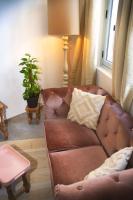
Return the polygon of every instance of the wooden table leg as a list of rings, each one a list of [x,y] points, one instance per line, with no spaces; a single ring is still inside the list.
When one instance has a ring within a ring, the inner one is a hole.
[[[30,109],[27,105],[26,108],[27,109],[25,109],[27,113],[28,119],[29,124],[31,124],[32,120],[32,118],[34,118],[34,113],[35,115],[36,124],[37,123],[39,123],[40,117],[40,104],[38,104],[37,107],[31,108]],[[33,113],[33,116],[32,115]]]
[[[24,190],[27,194],[30,190],[30,184],[27,178],[26,174],[22,175],[23,184]]]
[[[27,113],[28,117],[28,121],[30,125],[32,121],[32,113],[27,112],[29,113]]]
[[[5,141],[6,140],[8,139],[8,133],[5,122],[4,121],[3,128],[3,132]]]
[[[39,109],[36,113],[36,122],[39,123],[40,117],[40,111]]]
[[[4,136],[5,141],[7,138],[8,140],[8,133],[4,119],[3,114],[1,111],[0,116],[0,132],[1,130]]]
[[[11,185],[7,186],[6,188],[8,196],[8,199],[11,200],[16,200],[16,198],[14,194],[13,193]]]
[[[7,140],[8,138],[8,131],[6,130],[4,134],[4,139]]]
[[[4,124],[4,126],[0,128],[0,131],[2,131],[4,138],[6,141],[8,138],[8,132],[5,126]]]

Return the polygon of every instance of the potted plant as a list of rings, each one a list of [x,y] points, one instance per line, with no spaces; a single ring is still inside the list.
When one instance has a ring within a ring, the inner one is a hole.
[[[39,66],[38,68],[37,63],[38,62],[36,58],[32,58],[30,54],[25,54],[25,56],[21,59],[21,63],[18,65],[23,67],[22,68],[20,71],[24,76],[23,83],[23,87],[25,87],[25,92],[24,90],[23,96],[24,100],[27,100],[28,107],[30,107],[32,108],[37,106],[38,102],[38,100],[41,88],[38,82]]]

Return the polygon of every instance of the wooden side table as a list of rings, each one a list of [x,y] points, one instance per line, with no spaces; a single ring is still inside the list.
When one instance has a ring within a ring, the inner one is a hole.
[[[11,146],[7,144],[6,144],[0,147],[0,162],[1,160],[0,169],[0,184],[6,188],[9,200],[16,200],[16,197],[12,189],[13,184],[21,177],[23,182],[24,192],[28,193],[30,190],[30,184],[28,180],[26,175],[30,169],[31,168],[30,161],[28,160]]]
[[[27,113],[28,121],[30,125],[31,123],[33,118],[33,114],[35,114],[35,117],[36,123],[39,123],[40,117],[40,107],[41,109],[40,104],[38,104],[37,107],[33,108],[31,108],[27,106],[26,105],[26,109],[25,109]]]
[[[6,112],[7,106],[5,104],[0,101],[0,131],[3,135],[5,139],[8,139],[8,133],[7,128],[5,123],[6,119]]]

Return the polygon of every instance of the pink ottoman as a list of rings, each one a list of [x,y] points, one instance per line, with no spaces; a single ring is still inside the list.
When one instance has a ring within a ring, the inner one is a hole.
[[[30,188],[30,184],[27,179],[26,174],[29,170],[30,168],[30,164],[29,160],[28,160],[13,148],[9,145],[6,144],[0,147],[0,185],[6,187],[8,195],[8,199],[10,200],[14,200],[16,199],[14,194],[12,190],[12,183],[14,183],[18,178],[22,177],[24,189],[25,192],[29,192]]]

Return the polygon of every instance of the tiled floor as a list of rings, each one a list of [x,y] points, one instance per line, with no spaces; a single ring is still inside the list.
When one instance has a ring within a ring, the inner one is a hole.
[[[44,133],[44,113],[42,109],[41,112],[41,119],[39,124],[36,124],[34,119],[32,124],[28,124],[27,117],[26,113],[24,113],[8,120],[8,125],[9,139],[7,140],[17,140],[35,138],[43,137]],[[3,137],[1,133],[0,136],[0,141],[3,141]]]

